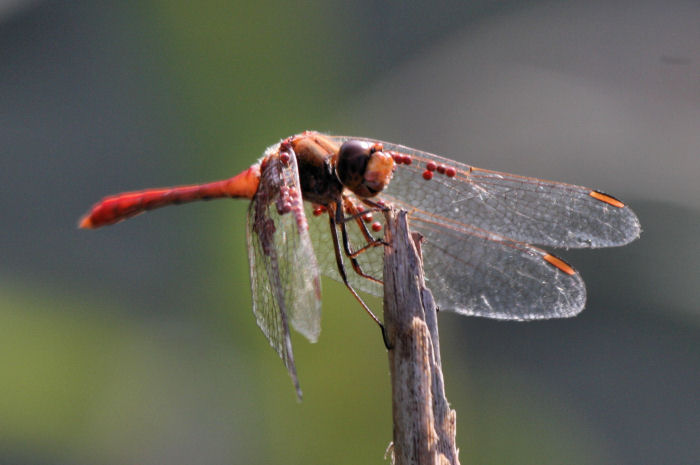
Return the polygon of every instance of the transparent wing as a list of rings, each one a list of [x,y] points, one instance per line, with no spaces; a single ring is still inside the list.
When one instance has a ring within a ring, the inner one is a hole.
[[[472,229],[446,219],[439,222],[418,217],[411,217],[411,227],[426,238],[423,248],[423,257],[427,286],[431,288],[440,309],[453,311],[463,314],[510,320],[528,320],[567,317],[575,315],[583,309],[586,297],[585,286],[579,274],[569,267],[559,268],[547,260],[551,255],[541,249],[491,233]]]
[[[296,387],[298,395],[301,396],[296,371],[289,332],[289,323],[312,342],[317,341],[320,331],[321,291],[318,267],[310,240],[299,187],[298,175],[294,156],[284,164],[276,154],[271,154],[262,165],[260,184],[249,209],[247,234],[253,304],[253,310],[258,325],[284,362]]]
[[[381,141],[386,150],[410,156],[412,164],[398,164],[391,182],[381,196],[389,202],[410,212],[415,208],[522,242],[564,248],[601,247],[623,245],[637,238],[640,232],[640,224],[633,211],[611,197],[585,187],[485,170],[410,148]],[[436,172],[431,180],[425,180],[422,175],[429,162],[455,169],[454,177]],[[341,143],[348,137],[332,137],[336,142]],[[358,138],[374,142],[380,141]]]

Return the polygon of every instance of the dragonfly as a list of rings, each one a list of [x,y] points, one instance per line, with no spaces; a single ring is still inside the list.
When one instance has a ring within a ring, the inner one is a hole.
[[[247,216],[247,242],[253,310],[258,325],[286,366],[299,398],[301,394],[290,336],[290,325],[313,343],[319,338],[321,313],[321,274],[342,282],[386,335],[382,324],[357,291],[382,297],[383,242],[380,236],[384,226],[381,212],[391,207],[408,211],[411,229],[425,237],[422,246],[425,278],[440,310],[496,319],[522,321],[576,316],[584,307],[587,292],[580,274],[562,259],[539,247],[567,248],[594,248],[624,245],[640,237],[640,221],[630,208],[611,195],[585,187],[478,168],[430,153],[370,138],[335,136],[307,130],[268,147],[261,158],[249,168],[229,179],[201,184],[131,191],[103,198],[80,220],[79,227],[91,229],[113,224],[146,211],[168,205],[218,198],[245,198],[251,200]]]

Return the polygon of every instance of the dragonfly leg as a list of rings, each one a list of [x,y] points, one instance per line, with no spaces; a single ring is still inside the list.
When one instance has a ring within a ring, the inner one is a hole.
[[[375,239],[369,231],[364,221],[364,215],[370,214],[374,212],[384,211],[382,208],[376,207],[374,203],[366,203],[372,208],[369,210],[362,210],[362,207],[358,207],[349,197],[343,197],[344,209],[350,213],[350,216],[345,216],[341,218],[343,223],[353,220],[357,223],[363,236],[367,243],[366,245],[357,251],[353,252],[348,250],[348,254],[354,257],[358,255],[368,248],[380,246],[380,245],[387,246],[388,244],[382,239]],[[364,203],[367,199],[361,199]]]
[[[383,242],[372,237],[366,227],[362,218],[354,214],[358,213],[363,214],[367,212],[358,212],[352,202],[348,201],[346,205],[350,212],[355,217],[355,221],[359,226],[364,236],[367,241],[366,245],[356,251],[352,251],[350,245],[347,230],[347,221],[349,217],[343,216],[343,211],[337,206],[335,210],[335,222],[340,226],[342,237],[342,241],[345,254],[350,259],[353,269],[358,275],[362,277],[383,285],[382,281],[364,272],[356,258],[363,252],[369,249],[383,244]],[[329,212],[330,216],[333,214]]]
[[[377,211],[381,211],[384,212],[389,210],[390,208],[383,203],[378,202],[367,198],[362,198],[361,201],[365,204],[377,210]]]
[[[336,226],[337,222],[332,212],[329,211],[330,226],[336,260],[339,273],[343,282],[363,308],[372,319],[380,328],[385,346],[389,351],[392,348],[388,340],[385,327],[383,324],[357,293],[351,285],[348,280],[344,265],[338,236]],[[342,211],[337,203],[334,210],[339,211],[342,216]]]

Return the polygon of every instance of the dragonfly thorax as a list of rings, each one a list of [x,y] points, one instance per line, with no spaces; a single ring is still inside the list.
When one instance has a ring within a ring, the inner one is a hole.
[[[318,205],[327,206],[338,201],[341,197],[344,187],[335,174],[333,160],[338,150],[338,146],[317,134],[311,133],[296,137],[291,141],[298,165],[299,180],[303,199]]]

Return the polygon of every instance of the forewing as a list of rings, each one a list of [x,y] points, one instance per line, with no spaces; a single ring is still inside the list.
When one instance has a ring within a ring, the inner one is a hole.
[[[383,142],[384,150],[411,156],[411,164],[399,164],[389,185],[382,194],[388,201],[411,212],[415,209],[473,226],[518,241],[547,246],[568,248],[599,247],[622,245],[638,238],[641,225],[632,210],[614,198],[585,187],[481,169],[425,152],[394,144]],[[455,169],[453,177],[436,172],[430,181],[422,176],[429,162]],[[339,144],[347,137],[334,137]]]
[[[260,184],[249,210],[248,219],[248,245],[254,313],[258,324],[272,346],[283,360],[300,395],[289,332],[289,323],[312,342],[317,341],[320,331],[320,321],[321,297],[319,273],[309,235],[300,192],[296,164],[293,156],[284,164],[276,153],[270,155],[262,165]]]

